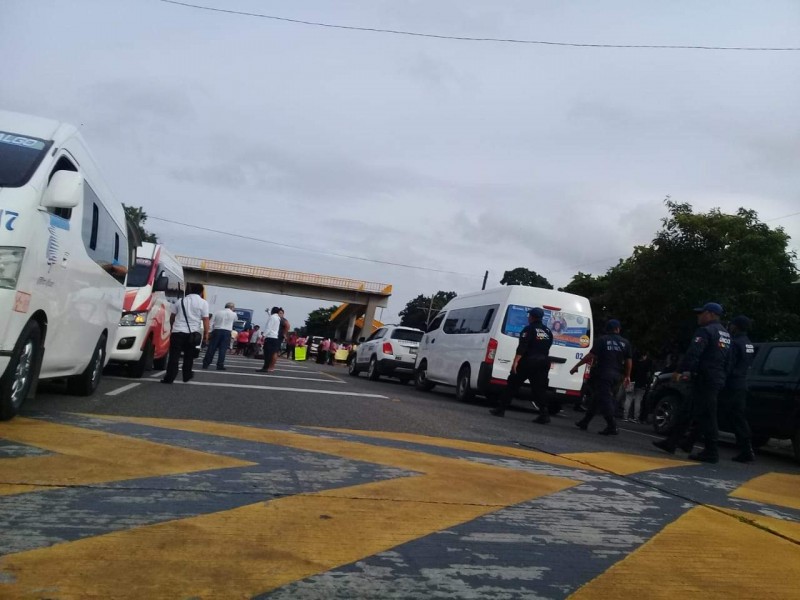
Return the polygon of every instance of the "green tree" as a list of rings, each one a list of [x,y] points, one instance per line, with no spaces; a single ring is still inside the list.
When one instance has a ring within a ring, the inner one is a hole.
[[[137,232],[142,242],[158,243],[157,234],[149,232],[145,228],[145,224],[148,218],[142,207],[127,206],[123,204],[126,217],[135,231]]]
[[[404,326],[413,327],[425,330],[427,326],[435,317],[442,308],[452,299],[456,297],[456,293],[452,291],[446,292],[441,290],[432,296],[425,296],[421,294],[407,303],[405,308],[398,313],[401,318],[400,324]]]
[[[304,331],[305,335],[320,336],[330,336],[334,335],[334,328],[330,321],[331,315],[339,308],[337,304],[330,307],[321,307],[310,312],[305,322]]]
[[[800,339],[800,285],[795,284],[798,278],[795,252],[788,250],[789,237],[782,228],[772,229],[759,220],[755,211],[741,208],[734,214],[724,214],[718,209],[696,215],[689,204],[676,203],[668,198],[665,202],[669,213],[662,221],[663,226],[649,245],[636,247],[631,257],[621,261],[601,277],[607,287],[597,295],[604,313],[622,320],[625,331],[635,346],[657,351],[685,347],[697,322],[690,309],[708,301],[717,301],[724,306],[727,318],[743,313],[754,319],[753,337],[757,340],[777,340]]]
[[[542,288],[549,289],[553,289],[553,285],[544,277],[535,272],[523,267],[519,267],[512,270],[505,271],[503,277],[500,281],[501,285],[519,285]]]

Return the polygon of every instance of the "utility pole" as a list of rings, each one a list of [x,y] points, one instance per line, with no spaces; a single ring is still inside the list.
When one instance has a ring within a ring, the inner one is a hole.
[[[430,324],[430,318],[432,309],[433,299],[433,294],[430,299],[429,307],[427,312],[426,325],[426,330],[427,330]]]
[[[483,280],[482,290],[485,290],[489,272],[488,273],[488,269],[485,273]]]

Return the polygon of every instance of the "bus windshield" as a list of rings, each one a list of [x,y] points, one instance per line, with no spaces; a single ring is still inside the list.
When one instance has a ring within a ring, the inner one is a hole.
[[[7,132],[0,131],[0,187],[20,187],[26,184],[36,170],[46,153],[52,142]]]
[[[576,315],[562,311],[544,310],[543,324],[550,328],[553,334],[553,345],[573,348],[589,348],[591,340],[591,324],[590,319],[582,315]],[[503,322],[502,333],[514,337],[519,337],[521,331],[528,323],[527,315],[531,307],[519,305],[509,305]]]
[[[127,287],[132,288],[138,288],[147,285],[149,282],[153,261],[149,259],[137,258],[134,265],[128,271]]]

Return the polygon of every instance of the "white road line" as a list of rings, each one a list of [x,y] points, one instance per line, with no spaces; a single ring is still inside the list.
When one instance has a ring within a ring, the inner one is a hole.
[[[276,375],[265,373],[240,373],[227,370],[225,371],[207,370],[202,372],[203,374],[226,375],[252,377],[264,377],[272,379],[283,379],[309,381],[323,382],[326,383],[347,383],[340,380],[334,380],[326,378],[296,377],[292,376]]]
[[[105,396],[113,396],[117,395],[141,385],[141,382],[134,382],[136,383],[131,383],[106,393]]]
[[[314,394],[371,398],[390,399],[385,395],[335,391],[286,387],[253,385],[243,384],[205,382],[193,381],[185,384],[177,379],[174,384],[196,386],[223,387],[242,389],[271,390],[276,391],[299,392]],[[131,381],[131,378],[117,377],[107,377],[104,379],[127,381]],[[158,383],[153,379],[144,379],[142,380],[134,380],[138,383]]]

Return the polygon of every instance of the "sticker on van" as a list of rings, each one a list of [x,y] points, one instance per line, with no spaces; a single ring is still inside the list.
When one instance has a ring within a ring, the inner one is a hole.
[[[562,311],[555,311],[548,309],[544,309],[543,324],[550,328],[553,334],[553,345],[575,348],[587,348],[590,342],[591,326],[590,320],[582,315],[576,315]],[[522,330],[528,323],[528,313],[532,307],[520,305],[509,305],[503,322],[502,333],[509,336],[518,338]]]

